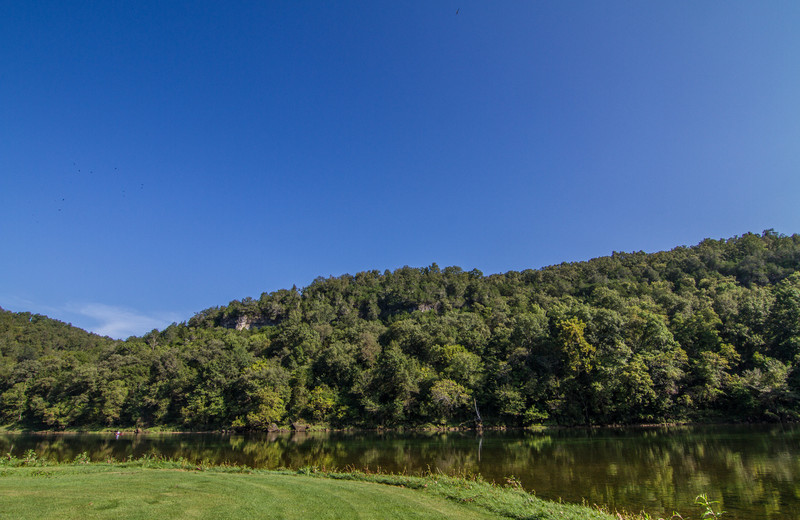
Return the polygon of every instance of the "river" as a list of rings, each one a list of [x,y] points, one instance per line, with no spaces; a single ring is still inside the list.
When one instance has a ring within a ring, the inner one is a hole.
[[[699,518],[702,512],[694,503],[695,497],[704,492],[728,513],[722,518],[779,520],[800,519],[800,425],[724,425],[610,429],[559,429],[540,432],[504,431],[429,433],[345,433],[333,432],[254,434],[124,434],[117,439],[113,434],[0,434],[0,453],[11,452],[19,457],[30,448],[51,459],[70,460],[86,450],[92,460],[123,459],[149,454],[198,461],[239,463],[261,468],[299,468],[313,465],[322,469],[347,468],[416,473],[432,470],[452,474],[477,474],[501,484],[511,475],[541,498],[579,503],[583,501],[669,517],[674,510],[686,517]]]

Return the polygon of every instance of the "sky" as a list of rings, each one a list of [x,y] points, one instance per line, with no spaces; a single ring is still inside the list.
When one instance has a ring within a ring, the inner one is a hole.
[[[0,306],[7,310],[40,313],[110,337],[123,338],[184,321],[203,309],[285,288],[308,286],[316,277],[436,264],[497,273],[590,259],[620,251],[656,251],[770,229],[789,235],[800,231],[800,3],[793,1],[528,1],[289,2],[0,1]]]

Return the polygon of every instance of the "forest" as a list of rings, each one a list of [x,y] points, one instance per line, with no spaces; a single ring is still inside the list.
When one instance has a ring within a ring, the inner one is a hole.
[[[182,430],[270,430],[289,427],[386,428],[563,425],[602,425],[729,421],[796,421],[800,416],[800,237],[768,230],[655,253],[632,252],[517,272],[487,275],[479,271],[433,265],[319,278],[303,289],[284,289],[201,311],[187,321],[124,340],[101,337],[41,315],[0,309],[0,425],[8,429],[155,428]]]

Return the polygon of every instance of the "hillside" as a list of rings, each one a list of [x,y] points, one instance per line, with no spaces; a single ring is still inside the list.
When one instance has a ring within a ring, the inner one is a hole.
[[[18,427],[58,429],[79,426],[167,426],[189,429],[230,428],[262,429],[298,422],[360,427],[474,424],[476,406],[486,425],[649,423],[688,420],[796,420],[800,411],[800,238],[767,231],[655,253],[619,253],[587,261],[495,275],[436,265],[318,279],[304,289],[281,290],[202,311],[186,322],[137,338],[114,342],[60,324],[51,335],[37,332],[54,320],[24,314],[0,312],[0,422]]]

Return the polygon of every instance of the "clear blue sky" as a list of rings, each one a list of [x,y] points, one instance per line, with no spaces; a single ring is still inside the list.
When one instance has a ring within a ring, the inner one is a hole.
[[[217,2],[0,1],[0,306],[9,310],[38,312],[117,338],[190,318],[196,311],[262,292],[309,284],[315,277],[438,263],[495,273],[588,259],[618,251],[654,251],[771,228],[785,234],[800,232],[800,2],[667,1]]]

